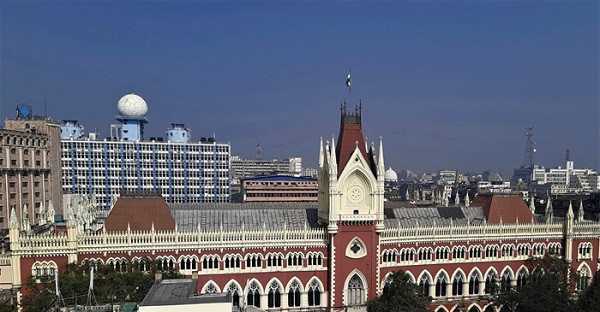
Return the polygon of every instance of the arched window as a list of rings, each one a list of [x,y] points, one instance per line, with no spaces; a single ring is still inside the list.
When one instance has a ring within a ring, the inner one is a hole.
[[[419,287],[422,293],[426,296],[430,296],[430,284],[431,284],[428,276],[424,274],[423,275],[419,282]]]
[[[463,286],[464,280],[462,274],[457,274],[454,278],[452,284],[452,295],[455,296],[462,296],[463,294]]]
[[[485,290],[484,288],[485,293],[490,294],[495,294],[497,290],[497,276],[495,272],[491,271],[490,271],[486,277],[485,286]]]
[[[308,291],[308,305],[311,306],[320,306],[321,293],[319,285],[316,281],[313,280],[310,285]]]
[[[276,281],[272,282],[269,288],[268,299],[268,307],[271,308],[281,307],[281,290],[278,283],[277,285]]]
[[[233,306],[239,306],[240,297],[239,294],[238,288],[233,282],[229,285],[228,290],[228,292],[230,295],[232,299],[232,302]]]
[[[347,297],[348,305],[362,305],[365,303],[364,296],[364,290],[362,281],[358,275],[359,274],[354,274],[348,283]]]
[[[248,288],[247,299],[246,301],[248,306],[254,306],[260,308],[260,297],[259,288],[256,282],[252,282],[250,286]]]
[[[517,277],[517,283],[516,287],[517,291],[519,291],[523,289],[523,288],[527,283],[528,275],[524,268],[522,269],[518,272]]]
[[[210,294],[217,293],[217,289],[215,285],[212,283],[211,283],[206,287],[205,292],[206,294]]]
[[[591,273],[588,267],[584,265],[577,273],[576,278],[576,290],[580,291],[588,288],[591,275]]]
[[[471,277],[469,281],[469,295],[475,295],[479,294],[479,287],[480,277],[478,273],[474,273]]]
[[[511,286],[512,278],[509,270],[505,270],[502,276],[501,283],[501,289],[505,291],[506,291],[510,290]]]
[[[299,283],[295,280],[291,283],[290,288],[288,294],[288,306],[291,307],[299,307],[301,303],[300,287]]]
[[[447,295],[446,289],[447,287],[447,279],[445,275],[446,274],[440,274],[437,279],[436,282],[436,292],[435,296],[438,297],[443,297]]]

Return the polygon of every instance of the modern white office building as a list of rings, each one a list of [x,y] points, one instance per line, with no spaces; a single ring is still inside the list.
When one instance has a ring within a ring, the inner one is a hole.
[[[111,125],[111,137],[100,140],[88,137],[78,132],[76,136],[69,130],[82,128],[73,120],[66,121],[63,128],[65,135],[62,139],[62,183],[64,192],[94,194],[97,201],[108,208],[121,190],[148,190],[159,189],[168,203],[221,203],[230,201],[230,143],[216,143],[214,138],[203,138],[198,142],[191,141],[191,132],[181,124],[172,124],[172,128],[166,130],[166,138],[152,138],[148,141],[143,141],[143,125],[147,122],[144,116],[147,110],[145,102],[139,96],[131,94],[123,97],[119,103],[119,112],[118,121],[127,119],[127,125]],[[132,97],[134,105],[143,105],[135,116],[128,111],[137,111],[122,104],[127,97]]]

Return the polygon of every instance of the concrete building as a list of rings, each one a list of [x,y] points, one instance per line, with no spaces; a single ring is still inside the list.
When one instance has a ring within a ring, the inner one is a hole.
[[[244,202],[300,202],[317,201],[318,189],[318,182],[316,179],[300,177],[284,176],[275,176],[262,176],[251,178],[242,179],[241,185],[241,189]]]
[[[51,203],[57,214],[62,214],[62,198],[60,156],[60,124],[47,118],[31,115],[30,107],[20,105],[19,109],[30,113],[18,112],[17,119],[6,119],[5,124],[5,129],[0,129],[0,228],[8,228],[8,213],[11,208],[15,207],[19,219],[30,224],[36,224],[41,220],[45,222],[47,216],[46,212]]]
[[[174,124],[167,130],[165,139],[152,137],[150,141],[144,141],[143,126],[147,122],[144,116],[147,110],[146,104],[139,96],[130,94],[123,97],[119,102],[120,116],[116,119],[124,123],[111,126],[111,137],[102,140],[85,138],[79,125],[74,120],[66,121],[63,126],[62,155],[62,186],[65,191],[94,195],[100,204],[108,208],[112,198],[122,190],[151,190],[158,189],[169,203],[197,203],[210,202],[221,203],[230,201],[230,143],[217,143],[214,138],[203,138],[198,142],[192,142],[190,130],[182,124]],[[125,100],[133,103],[130,107],[123,104]]]

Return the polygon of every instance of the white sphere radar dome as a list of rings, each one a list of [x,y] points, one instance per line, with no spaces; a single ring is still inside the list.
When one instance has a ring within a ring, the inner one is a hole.
[[[131,118],[141,118],[145,117],[148,109],[145,101],[139,96],[135,94],[131,93],[124,96],[118,101],[118,109],[121,116]]]

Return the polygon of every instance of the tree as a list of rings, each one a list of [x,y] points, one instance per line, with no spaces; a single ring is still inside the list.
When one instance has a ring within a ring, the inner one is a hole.
[[[386,284],[382,295],[375,299],[367,303],[367,310],[370,312],[431,312],[427,307],[431,302],[431,298],[424,295],[421,291],[418,286],[412,283],[409,276],[401,270],[390,275],[390,282]]]
[[[496,303],[504,311],[527,312],[570,312],[577,311],[577,305],[571,296],[570,289],[569,266],[565,261],[553,255],[548,254],[543,258],[532,258],[526,261],[526,265],[531,273],[522,289],[518,291],[508,285],[501,287]]]
[[[61,293],[67,305],[74,305],[76,301],[80,304],[85,303],[90,279],[90,268],[94,266],[94,293],[98,304],[118,303],[128,301],[141,302],[154,282],[154,274],[158,268],[150,261],[145,261],[145,266],[127,265],[127,269],[123,271],[116,271],[112,265],[104,265],[100,262],[86,262],[79,265],[75,264],[68,264],[65,272],[59,275],[59,282]],[[44,311],[53,304],[56,297],[53,276],[46,276],[38,278],[31,276],[24,287],[25,295],[23,299],[23,307],[25,311]],[[163,278],[181,278],[180,274],[167,267],[163,274]],[[149,271],[141,271],[140,267],[144,267]]]
[[[592,281],[587,290],[584,291],[580,296],[579,301],[579,305],[582,311],[585,312],[600,311],[600,271],[597,271]]]

